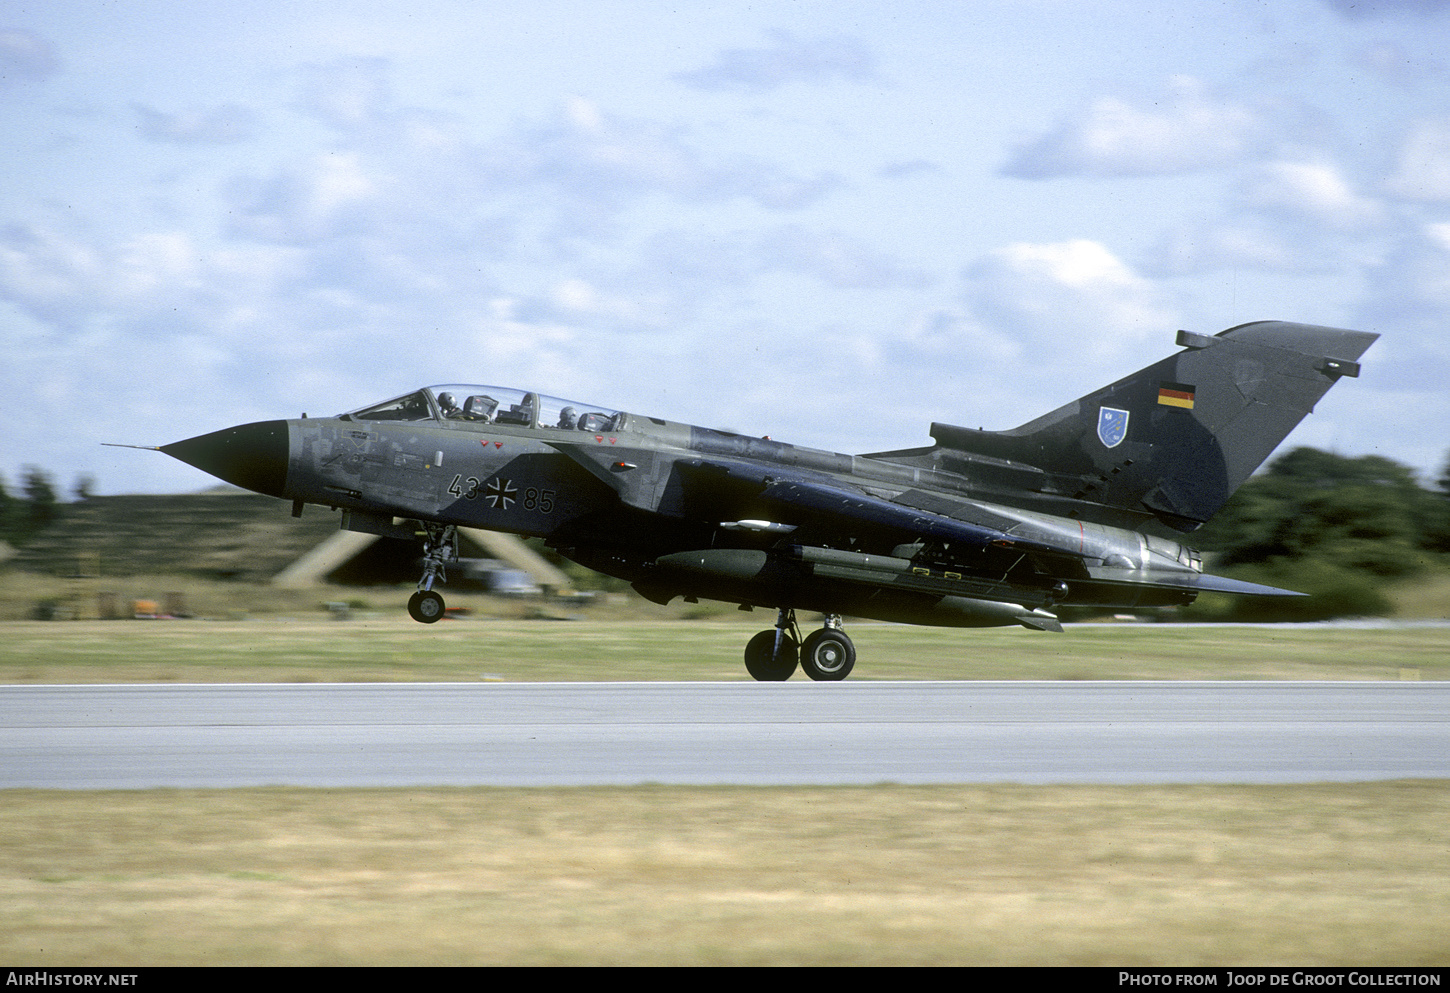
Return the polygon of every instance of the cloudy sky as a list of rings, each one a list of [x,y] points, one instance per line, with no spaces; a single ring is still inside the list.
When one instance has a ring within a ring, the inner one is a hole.
[[[100,447],[102,441],[157,445],[249,420],[337,413],[435,382],[495,383],[850,453],[925,444],[930,420],[1009,429],[1172,351],[1177,328],[1207,333],[1266,317],[1380,332],[1360,378],[1337,386],[1289,442],[1396,459],[1431,475],[1450,453],[1450,3],[1445,0],[1012,0],[657,2],[653,0],[417,0],[394,2],[8,0],[0,15],[0,380],[8,414],[0,435],[0,472],[13,490],[26,464],[46,467],[62,487],[88,472],[101,493],[195,491],[209,478],[159,454]]]

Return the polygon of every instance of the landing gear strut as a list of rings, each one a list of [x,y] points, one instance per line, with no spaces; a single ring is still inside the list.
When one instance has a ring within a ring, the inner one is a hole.
[[[413,594],[408,603],[408,612],[413,619],[422,623],[434,623],[445,615],[445,602],[443,596],[432,589],[434,581],[446,582],[446,562],[456,560],[458,556],[457,528],[452,525],[445,525],[423,522],[424,538],[423,575],[418,585],[418,591]]]
[[[798,631],[793,610],[782,608],[778,612],[778,617],[775,629],[760,632],[750,640],[745,650],[746,667],[751,676],[758,681],[783,681],[789,679],[797,667],[799,651]]]
[[[824,627],[801,640],[793,608],[780,608],[775,629],[760,632],[746,645],[745,658],[747,670],[756,681],[781,681],[789,679],[798,665],[811,679],[819,681],[838,681],[844,679],[853,669],[856,657],[854,645],[842,628],[840,615],[826,615]]]

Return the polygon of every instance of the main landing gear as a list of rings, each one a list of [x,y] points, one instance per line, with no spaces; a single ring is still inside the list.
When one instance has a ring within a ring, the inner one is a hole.
[[[457,527],[423,522],[424,538],[423,575],[418,585],[418,591],[413,594],[408,603],[408,612],[413,619],[422,623],[434,623],[445,615],[445,602],[443,596],[432,589],[434,581],[446,582],[445,562],[457,560],[458,554]]]
[[[824,627],[801,640],[793,608],[780,608],[775,629],[762,631],[750,640],[745,649],[745,661],[748,672],[756,681],[783,681],[789,679],[798,665],[811,679],[819,681],[837,681],[845,679],[853,669],[856,657],[854,645],[843,629],[840,615],[826,615]]]

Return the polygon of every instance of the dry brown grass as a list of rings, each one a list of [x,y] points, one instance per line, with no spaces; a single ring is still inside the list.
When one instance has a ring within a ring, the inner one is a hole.
[[[84,792],[12,791],[0,794],[0,959],[16,965],[311,964],[729,964],[1443,965],[1450,961],[1450,783],[1400,782],[1289,787],[1024,787],[433,789]]]

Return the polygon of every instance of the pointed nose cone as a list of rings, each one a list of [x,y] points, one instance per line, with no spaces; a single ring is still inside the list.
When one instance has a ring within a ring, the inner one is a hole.
[[[162,446],[161,451],[234,485],[276,497],[284,496],[289,456],[289,430],[287,421],[273,420],[242,425]]]

